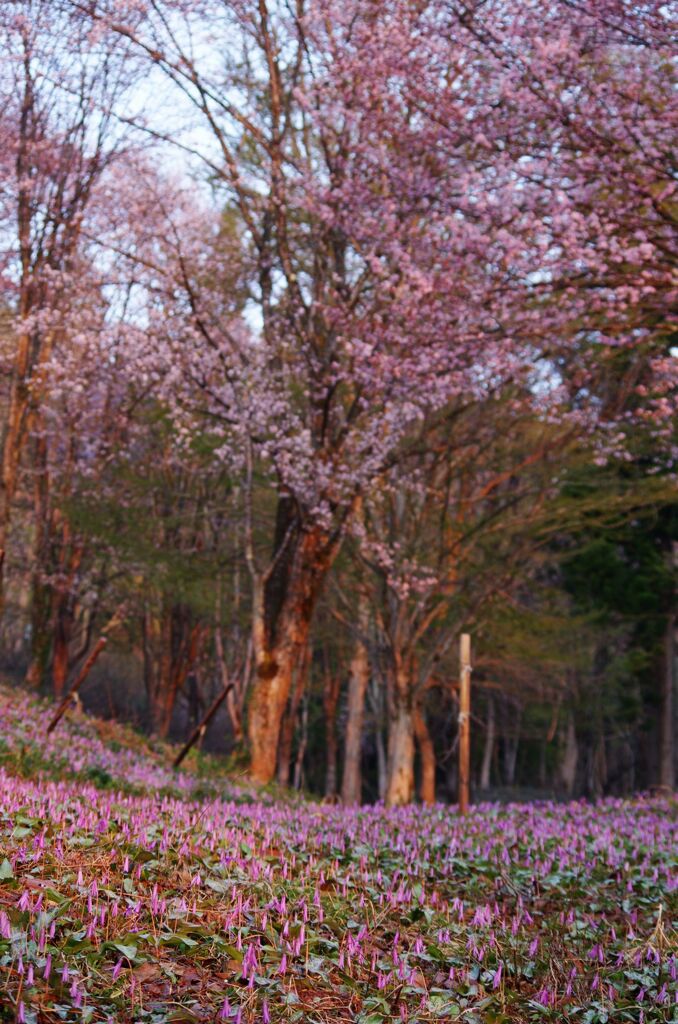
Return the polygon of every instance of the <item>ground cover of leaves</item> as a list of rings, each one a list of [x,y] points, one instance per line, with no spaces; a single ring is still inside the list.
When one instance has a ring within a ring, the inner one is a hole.
[[[240,782],[213,792],[189,772],[172,775],[167,752],[101,735],[102,727],[75,715],[38,755],[31,745],[39,744],[48,710],[18,694],[0,689],[0,880],[0,1019],[27,1022],[305,1022],[464,1021],[473,1024],[544,1021],[678,1023],[678,864],[678,802],[668,797],[567,804],[481,805],[463,820],[450,808],[359,809],[249,799]]]

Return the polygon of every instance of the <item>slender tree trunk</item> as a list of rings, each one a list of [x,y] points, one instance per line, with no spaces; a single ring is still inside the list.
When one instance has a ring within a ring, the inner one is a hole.
[[[546,766],[547,752],[547,743],[545,737],[539,739],[539,752],[538,777],[539,787],[542,789],[546,789],[547,783],[547,770]]]
[[[82,543],[73,537],[68,523],[58,518],[52,524],[52,540],[59,545],[61,566],[64,571],[64,578],[53,591],[53,608],[52,619],[54,636],[52,647],[52,679],[54,695],[59,698],[63,695],[71,663],[71,649],[76,621],[75,580],[81,565],[84,550]]]
[[[233,679],[233,686],[227,691],[226,701],[227,709],[236,744],[241,744],[244,738],[242,716],[239,702],[237,698],[236,689],[237,681]],[[222,688],[226,689],[229,685],[229,671],[221,633],[221,625],[218,620],[214,630],[216,656],[219,669]]]
[[[328,671],[325,675],[323,697],[326,751],[325,798],[335,798],[337,791],[337,757],[338,753],[337,734],[337,708],[340,692],[340,677],[336,674]]]
[[[659,782],[661,786],[671,790],[675,789],[675,709],[674,705],[675,691],[676,633],[678,627],[678,620],[675,614],[669,617],[666,627],[664,645],[664,659],[662,679],[660,717]]]
[[[281,726],[278,750],[277,781],[282,786],[288,786],[290,782],[290,774],[292,770],[292,755],[294,743],[294,735],[299,723],[299,712],[307,686],[310,666],[310,647],[307,647],[295,668],[291,696]]]
[[[521,717],[521,709],[519,705],[515,705],[514,709],[513,722],[507,721],[507,725],[504,737],[504,764],[505,784],[509,787],[513,787],[515,783],[518,750],[520,741]]]
[[[56,615],[52,655],[52,678],[54,695],[56,699],[61,699],[65,690],[69,667],[70,626],[68,610],[64,608],[59,608]]]
[[[360,632],[356,638],[354,651],[350,666],[342,784],[342,801],[346,806],[360,805],[362,798],[361,761],[362,749],[362,739],[366,694],[370,676],[369,654],[364,642],[364,636],[367,626],[367,607],[364,597],[361,601],[358,617],[358,628]]]
[[[560,769],[560,778],[565,791],[569,798],[573,795],[576,781],[579,751],[576,733],[574,713],[569,710],[567,720],[565,743]]]
[[[164,595],[160,594],[154,604],[146,608],[143,616],[144,650],[144,673],[152,733],[164,739],[169,733],[177,697],[197,660],[205,633],[201,625],[191,622],[191,611],[184,605],[172,605],[167,603]]]
[[[382,725],[379,721],[376,727],[375,740],[377,756],[377,784],[379,800],[384,801],[386,800],[388,781],[388,763],[387,754]]]
[[[0,465],[0,617],[4,615],[5,599],[5,568],[7,543],[11,520],[12,505],[17,491],[19,470],[25,439],[25,427],[29,406],[29,363],[31,347],[31,338],[27,332],[20,332],[17,343],[13,376],[10,384],[9,405],[3,438]],[[20,318],[26,317],[30,309],[27,287],[22,286]]]
[[[203,701],[195,672],[190,672],[187,681],[187,695],[188,717],[190,727],[192,731],[196,728],[202,718]]]
[[[419,707],[415,707],[413,714],[413,720],[416,739],[419,751],[421,771],[420,790],[420,798],[423,804],[430,805],[435,803],[436,764],[435,749],[423,711]]]
[[[388,778],[386,794],[386,805],[390,807],[411,803],[414,792],[414,727],[412,709],[399,702],[390,724]]]
[[[599,799],[603,797],[608,777],[607,764],[607,755],[605,738],[602,729],[602,723],[599,723],[597,732],[591,753],[590,764],[589,784],[591,794],[595,799]]]
[[[293,783],[295,790],[300,791],[304,784],[304,761],[308,740],[308,694],[304,693],[302,700],[299,741],[296,754],[295,761]]]
[[[160,618],[158,612],[158,600],[151,596],[144,606],[142,621],[143,653],[143,672],[151,730],[155,733],[160,726],[161,716],[159,705],[161,688],[160,669],[158,654],[162,640],[162,632]]]
[[[490,694],[487,699],[487,719],[485,741],[481,770],[480,785],[481,791],[486,791],[490,788],[491,780],[491,770],[493,754],[495,742],[495,704],[494,697]]]
[[[53,633],[51,617],[52,613],[52,596],[49,586],[38,578],[34,578],[32,586],[31,617],[31,631],[30,644],[31,656],[25,679],[27,685],[36,689],[41,686],[47,677],[53,641]]]
[[[410,803],[414,795],[414,760],[415,748],[412,682],[407,666],[398,658],[394,672],[392,694],[392,710],[389,725],[388,764],[388,778],[386,796],[386,806],[397,806]]]

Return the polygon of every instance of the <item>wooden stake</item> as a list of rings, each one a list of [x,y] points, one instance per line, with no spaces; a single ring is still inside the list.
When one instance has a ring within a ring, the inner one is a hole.
[[[460,636],[460,691],[458,724],[459,722],[459,782],[458,805],[460,814],[464,815],[468,812],[470,796],[470,717],[471,705],[470,701],[471,671],[471,636],[465,633]]]
[[[175,759],[173,763],[174,768],[178,768],[192,747],[205,733],[209,723],[221,705],[228,695],[234,688],[233,682],[230,682],[215,699],[203,718],[191,734],[188,740]]]

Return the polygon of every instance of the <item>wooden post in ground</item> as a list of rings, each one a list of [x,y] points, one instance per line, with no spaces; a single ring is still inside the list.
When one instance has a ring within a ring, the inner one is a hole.
[[[470,697],[471,675],[471,638],[469,634],[463,633],[460,639],[460,674],[459,725],[459,786],[458,801],[459,813],[464,815],[468,812],[470,796]]]

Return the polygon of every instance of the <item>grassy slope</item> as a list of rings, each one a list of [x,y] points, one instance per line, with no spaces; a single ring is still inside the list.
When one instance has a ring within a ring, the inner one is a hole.
[[[44,732],[49,710],[18,693],[0,689],[0,1019],[35,1021],[358,1021],[362,1022],[460,1020],[477,1024],[527,1021],[677,1022],[676,964],[678,805],[665,798],[599,804],[483,806],[462,821],[449,808],[346,811],[340,808],[257,799],[242,780],[231,780],[212,762],[194,758],[191,770],[172,773],[170,752],[120,727],[74,715],[45,743]]]

